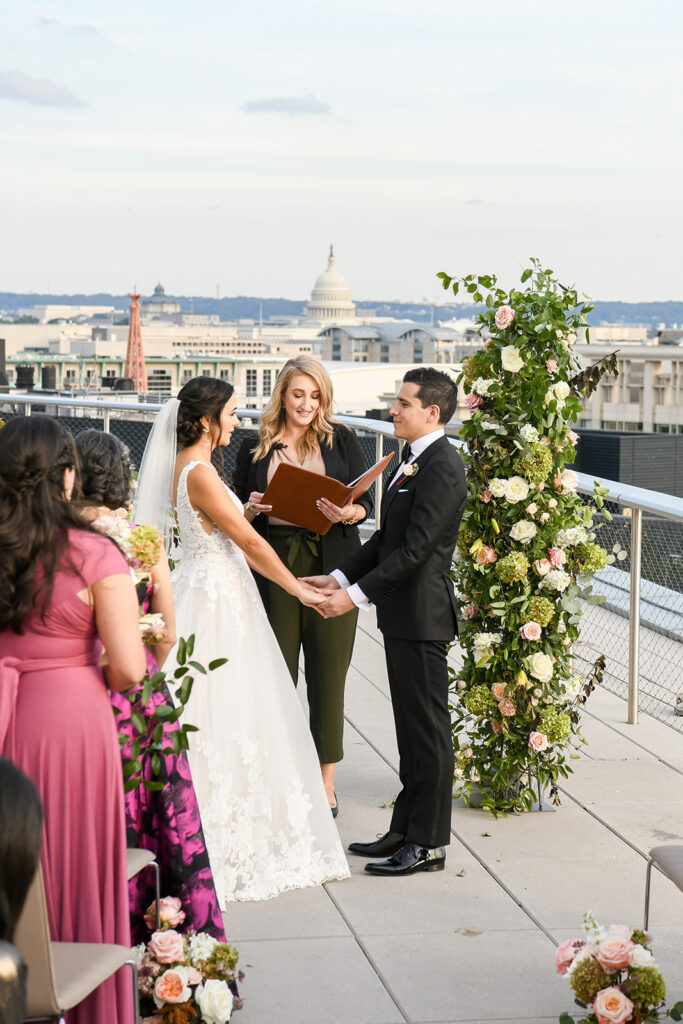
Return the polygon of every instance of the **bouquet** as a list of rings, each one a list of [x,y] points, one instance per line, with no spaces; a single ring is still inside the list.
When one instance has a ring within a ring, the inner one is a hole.
[[[677,1022],[683,1018],[683,1002],[678,1003],[668,1012],[664,1004],[666,987],[649,946],[650,938],[644,931],[615,924],[604,930],[590,912],[584,915],[584,938],[570,939],[560,945],[556,952],[556,971],[565,976],[573,989],[577,1004],[589,1012],[577,1024],[655,1024],[665,1014]],[[561,1024],[575,1024],[571,1014],[563,1013],[559,1019]]]
[[[206,932],[190,931],[183,935],[175,929],[186,919],[179,898],[165,897],[160,902],[161,929],[153,932],[148,942],[134,948],[137,963],[142,1019],[141,1024],[226,1024],[234,1010],[241,1007],[241,1001],[230,989],[236,990],[237,951],[226,942],[220,942]],[[144,917],[148,927],[153,927],[156,907],[152,903]]]

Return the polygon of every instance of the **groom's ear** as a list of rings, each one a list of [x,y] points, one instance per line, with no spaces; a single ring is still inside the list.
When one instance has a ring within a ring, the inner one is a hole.
[[[440,422],[441,411],[439,406],[437,404],[433,404],[427,407],[428,416],[429,420],[437,423]]]

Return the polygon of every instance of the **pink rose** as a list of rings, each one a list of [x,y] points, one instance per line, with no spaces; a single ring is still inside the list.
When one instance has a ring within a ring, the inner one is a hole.
[[[193,985],[199,984],[202,980],[202,976],[199,970],[194,967],[190,966],[188,969],[188,984]]]
[[[505,691],[505,684],[501,682],[497,683],[494,683],[491,687],[492,694],[496,700],[500,700],[504,697]]]
[[[155,931],[149,941],[147,947],[150,953],[161,963],[176,963],[181,962],[184,958],[184,943],[183,936],[174,930]]]
[[[602,940],[598,946],[595,956],[607,974],[611,974],[630,964],[633,958],[634,944],[631,939],[627,939],[619,935],[611,935]]]
[[[532,731],[529,736],[529,746],[533,752],[540,752],[548,748],[549,743],[547,735],[541,732],[536,731]],[[570,940],[570,942],[576,942],[582,940]],[[559,965],[558,967],[559,973],[565,973],[565,971],[559,971]],[[568,945],[565,942],[563,946]]]
[[[477,554],[475,559],[478,564],[486,564],[494,562],[497,560],[497,554],[494,547],[485,545],[484,544]]]
[[[491,721],[492,730],[493,728],[494,733],[500,733],[502,728],[502,722],[496,718]]]
[[[536,559],[533,563],[533,571],[540,577],[544,577],[552,570],[552,564],[549,559],[544,558],[542,559]]]
[[[468,620],[474,618],[476,615],[478,610],[476,604],[471,603],[462,608],[462,618]]]
[[[561,548],[552,547],[547,549],[549,559],[554,567],[561,568],[566,563],[567,557],[565,553]]]
[[[523,638],[530,641],[536,641],[540,639],[542,631],[541,627],[536,621],[531,620],[520,627],[520,632]]]
[[[584,940],[576,938],[568,940],[561,944],[556,951],[556,959],[557,973],[566,974],[569,966],[573,961],[578,953],[587,944]],[[544,736],[540,733],[534,732],[530,736],[530,740],[529,745],[532,746],[531,737]],[[543,737],[546,739],[547,746],[547,737]]]
[[[180,967],[165,971],[156,981],[153,994],[155,1003],[159,1009],[165,1004],[176,1004],[186,1002],[192,995],[188,982],[188,967]]]
[[[545,487],[545,483],[541,481],[542,482],[537,482],[535,486],[536,490],[539,492],[543,491]]]
[[[492,492],[487,488],[483,488],[479,495],[480,500],[485,503],[489,503],[492,497]]]
[[[483,397],[474,393],[471,393],[465,396],[465,403],[468,408],[472,411],[479,407],[483,401]]]
[[[569,430],[567,437],[574,446],[578,442],[579,438],[578,434],[572,430]]]
[[[516,712],[516,704],[509,698],[504,698],[499,701],[498,708],[503,716],[508,717],[514,716]]]
[[[615,987],[599,990],[593,1001],[593,1012],[597,1015],[599,1024],[621,1024],[632,1019],[634,1004],[621,990]]]
[[[512,322],[516,312],[508,305],[504,305],[499,307],[495,315],[495,324],[498,329],[506,329]]]
[[[556,360],[552,359],[548,359],[546,362],[546,367],[550,373],[554,373],[557,371],[558,367]]]
[[[563,487],[562,479],[562,475],[560,471],[557,471],[553,479],[553,484],[556,490],[561,492]]]
[[[164,897],[160,899],[159,908],[159,912],[161,927],[175,928],[184,922],[186,916],[182,909],[182,904],[180,899],[172,897]],[[146,926],[151,930],[155,927],[155,920],[156,902],[154,901],[147,909],[144,918]]]
[[[488,339],[484,344],[484,349],[487,350],[489,349],[492,343],[492,339]]]

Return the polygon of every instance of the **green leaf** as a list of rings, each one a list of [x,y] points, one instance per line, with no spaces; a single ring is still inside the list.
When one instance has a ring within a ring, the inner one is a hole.
[[[124,784],[124,793],[130,792],[138,787],[141,781],[139,776],[127,780]]]
[[[599,594],[591,594],[586,598],[588,605],[599,605],[605,602],[606,598],[605,595]]]
[[[134,761],[128,761],[124,763],[123,768],[123,774],[125,778],[136,772],[140,770],[142,765],[139,759]]]
[[[131,719],[136,730],[140,734],[147,732],[147,724],[144,715],[140,712],[134,709],[131,713]]]
[[[206,674],[207,670],[203,665],[198,662],[194,661],[190,661],[189,664],[196,671],[202,674]]]
[[[158,781],[144,780],[143,784],[145,788],[149,791],[157,792],[161,791],[164,787],[165,783]]]
[[[671,1016],[673,1020],[677,1021],[681,1021],[683,1018],[683,1001],[678,1001],[669,1011],[669,1016]]]
[[[184,665],[187,655],[186,650],[186,641],[181,637],[178,642],[177,655],[176,654],[177,661],[179,665]]]
[[[158,753],[153,753],[151,759],[152,770],[154,774],[158,776],[161,771],[161,759]]]
[[[521,282],[524,283],[532,276],[533,270],[530,268],[526,268],[523,272],[521,276]]]
[[[174,712],[175,708],[172,707],[166,704],[160,704],[155,708],[154,715],[160,718],[165,718],[169,716]]]
[[[227,663],[228,659],[226,658],[220,658],[212,660],[209,664],[208,667],[209,671],[213,671]]]

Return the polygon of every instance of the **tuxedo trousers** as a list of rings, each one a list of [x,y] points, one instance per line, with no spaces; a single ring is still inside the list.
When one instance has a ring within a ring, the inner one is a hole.
[[[428,848],[449,845],[453,785],[454,755],[449,706],[449,686],[445,642],[408,640],[384,637],[384,645],[400,761],[399,774],[402,788],[395,802],[390,829],[404,836],[409,841]]]

